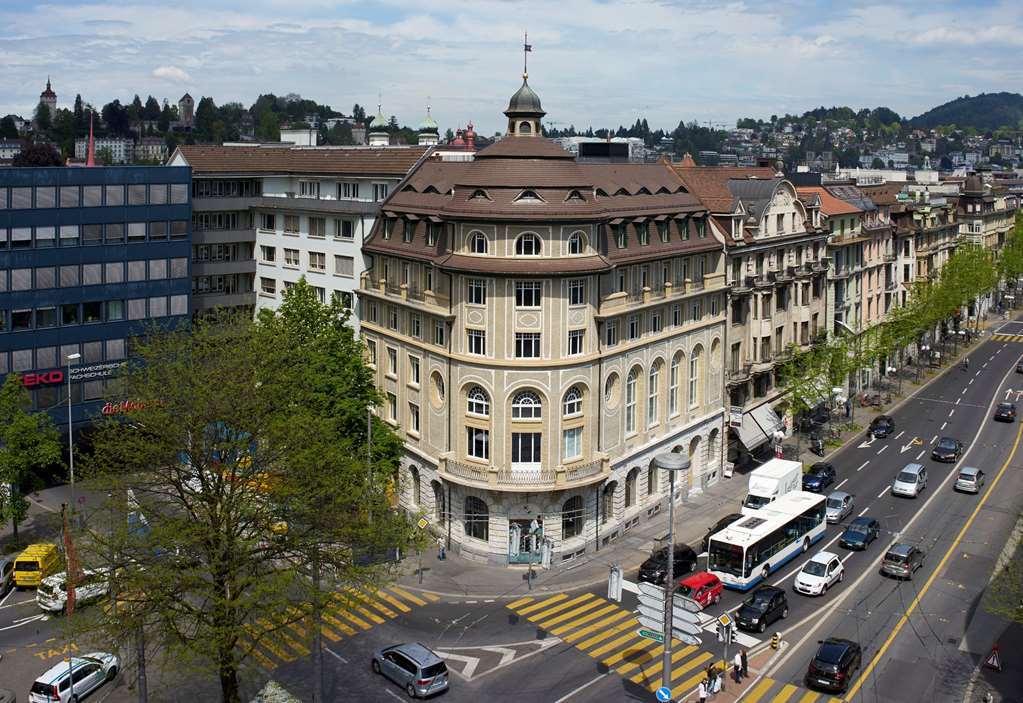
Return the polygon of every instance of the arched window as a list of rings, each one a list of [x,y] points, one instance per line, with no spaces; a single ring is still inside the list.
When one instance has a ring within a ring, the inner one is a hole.
[[[625,392],[625,431],[627,435],[636,432],[636,401],[638,376],[639,370],[635,367],[629,374],[627,378]]]
[[[522,121],[524,122],[520,122],[518,132],[520,134],[531,134],[531,126],[529,122]]]
[[[469,391],[467,395],[467,413],[484,416],[489,416],[489,399],[487,394],[483,389],[478,386],[473,386]]]
[[[575,496],[565,501],[562,507],[562,539],[566,539],[579,536],[582,532],[584,522],[583,513],[583,501],[581,496]]]
[[[531,233],[525,233],[518,238],[515,247],[517,256],[539,256],[541,252],[541,245],[539,237],[535,234]]]
[[[695,436],[690,443],[688,451],[688,456],[690,460],[690,467],[689,472],[690,476],[694,476],[699,475],[700,451],[700,436]]]
[[[536,420],[541,418],[542,414],[542,406],[539,397],[534,393],[530,391],[526,391],[520,393],[514,397],[512,407],[512,418],[516,420]]]
[[[656,362],[650,369],[648,375],[648,386],[647,423],[649,427],[658,424],[660,369],[660,362]]]
[[[601,524],[606,524],[610,518],[614,517],[614,494],[617,486],[616,482],[613,481],[605,485],[601,494]]]
[[[580,414],[582,410],[582,394],[577,386],[573,386],[565,393],[563,401],[563,416],[568,417]]]
[[[470,252],[474,254],[488,254],[488,241],[486,235],[481,232],[475,232],[470,235]]]
[[[481,199],[489,200],[491,199],[485,190],[481,189],[475,189],[470,197],[470,200],[474,200]]]
[[[583,253],[584,243],[584,239],[582,233],[576,232],[571,234],[568,240],[568,254],[573,255],[578,255]]]
[[[446,520],[445,499],[444,492],[442,484],[437,481],[431,483],[434,499],[434,521],[439,524],[444,524]]]
[[[421,485],[420,474],[418,468],[414,466],[410,466],[409,471],[411,479],[412,499],[412,504],[418,506],[421,502]]]
[[[636,493],[637,489],[637,482],[639,470],[639,467],[635,467],[627,473],[625,488],[625,508],[627,509],[637,504],[637,497]]]
[[[713,429],[708,436],[708,441],[707,450],[709,463],[713,464],[715,462],[715,458],[719,456],[720,449],[719,442],[720,434],[718,429]]]
[[[653,465],[649,465],[647,472],[647,495],[652,495],[657,493],[657,470]]]
[[[466,536],[485,541],[489,541],[489,511],[486,502],[475,496],[466,496],[464,504],[464,530]]]
[[[682,353],[678,352],[672,359],[669,371],[669,416],[674,416],[678,414],[680,408],[679,395],[681,388],[682,358]]]
[[[699,383],[700,379],[699,375],[702,358],[702,347],[698,346],[693,350],[690,358],[689,369],[689,406],[693,407],[699,404],[702,400],[699,393],[700,387]]]

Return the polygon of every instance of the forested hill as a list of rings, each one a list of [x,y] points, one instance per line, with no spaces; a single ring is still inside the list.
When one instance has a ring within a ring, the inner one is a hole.
[[[1012,129],[1023,128],[1023,95],[1007,92],[985,93],[974,96],[964,96],[934,108],[912,119],[911,126],[921,128],[932,128],[941,125],[954,125],[961,128],[972,127],[980,131],[989,131],[1004,127]]]

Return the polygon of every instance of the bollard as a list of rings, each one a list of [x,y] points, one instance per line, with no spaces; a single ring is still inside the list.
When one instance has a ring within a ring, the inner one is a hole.
[[[772,635],[771,644],[771,648],[775,650],[779,649],[780,641],[780,633],[777,632]]]

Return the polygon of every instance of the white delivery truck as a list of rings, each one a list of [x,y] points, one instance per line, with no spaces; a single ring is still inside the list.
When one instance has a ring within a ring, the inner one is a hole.
[[[801,490],[803,469],[801,462],[787,460],[778,458],[774,458],[753,470],[749,475],[748,493],[743,503],[743,513],[748,514],[770,503],[779,497],[792,491]]]

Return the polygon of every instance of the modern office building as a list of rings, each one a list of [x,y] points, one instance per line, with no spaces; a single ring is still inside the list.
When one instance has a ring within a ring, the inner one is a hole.
[[[59,427],[67,427],[66,405],[69,364],[73,423],[85,424],[109,402],[118,409],[133,399],[118,397],[114,379],[129,354],[129,340],[153,324],[172,325],[187,322],[189,312],[191,231],[190,176],[189,168],[153,167],[100,167],[92,168],[0,168],[0,377],[12,372],[20,374],[31,393],[34,409],[52,412]]]

